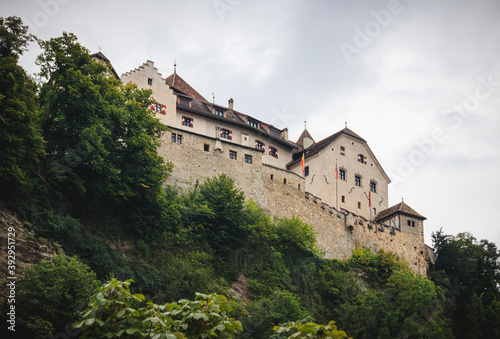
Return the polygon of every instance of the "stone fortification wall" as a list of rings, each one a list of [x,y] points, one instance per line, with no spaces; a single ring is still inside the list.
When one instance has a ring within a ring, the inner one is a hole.
[[[245,194],[247,199],[251,198],[272,216],[289,217],[299,216],[303,221],[314,226],[319,247],[323,250],[327,258],[348,259],[357,245],[377,251],[382,249],[396,253],[400,258],[406,261],[415,272],[425,275],[427,270],[426,254],[422,228],[415,234],[404,232],[374,223],[343,209],[338,210],[322,202],[321,199],[305,191],[304,178],[290,171],[267,165],[262,163],[262,152],[252,148],[177,130],[165,134],[159,153],[167,161],[174,162],[174,169],[171,177],[167,183],[176,185],[181,188],[187,188],[197,179],[202,180],[224,172],[234,179],[236,184]],[[182,144],[172,143],[171,133],[182,134]],[[237,160],[229,158],[229,150],[237,152]],[[252,155],[252,164],[245,163],[245,155]],[[208,144],[208,152],[204,146]]]

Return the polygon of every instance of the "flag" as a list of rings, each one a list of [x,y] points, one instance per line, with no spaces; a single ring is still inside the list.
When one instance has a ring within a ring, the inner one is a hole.
[[[337,163],[336,161],[335,170],[336,176],[336,180],[338,180],[339,176],[337,164]]]
[[[302,173],[305,173],[304,164],[304,155],[305,151],[303,151],[301,162],[302,169]]]
[[[369,207],[371,207],[371,189],[369,192]]]

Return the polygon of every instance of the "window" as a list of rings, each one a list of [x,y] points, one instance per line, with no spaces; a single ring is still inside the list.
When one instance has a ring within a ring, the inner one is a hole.
[[[408,226],[415,227],[415,221],[409,220],[407,220],[407,222]]]
[[[171,139],[172,143],[175,143],[182,144],[182,135],[179,135],[175,133],[172,133]]]
[[[309,174],[309,166],[305,166],[304,169],[304,176],[308,176]]]
[[[183,97],[178,97],[179,99],[178,98],[178,103],[181,105],[190,107],[191,105],[191,100],[187,98]]]
[[[345,197],[343,194],[341,197],[341,202],[344,203],[345,203]]]
[[[232,131],[225,129],[221,129],[220,137],[223,138],[230,140],[232,140]]]
[[[345,156],[345,147],[344,146],[340,146],[340,154]]]
[[[229,158],[235,160],[237,160],[237,152],[235,151],[231,151],[230,149],[229,154]]]
[[[286,186],[287,182],[287,180],[288,179],[284,178],[283,182]]]
[[[182,125],[184,126],[191,127],[191,129],[194,125],[194,119],[192,118],[187,117],[183,116],[182,119]]]
[[[345,182],[346,178],[346,174],[345,170],[341,169],[339,171],[339,179],[344,180]]]
[[[162,114],[166,114],[166,106],[158,103],[153,103],[150,108],[154,111]]]
[[[262,142],[258,140],[256,140],[255,143],[255,148],[262,151],[265,151],[265,144]]]
[[[149,86],[150,85],[151,87],[153,80],[151,78],[148,78],[147,82]]]
[[[247,119],[247,124],[252,127],[257,128],[258,128],[258,124],[257,122],[253,120]]]
[[[367,163],[366,161],[366,157],[364,155],[360,154],[358,154],[358,162],[366,164]]]
[[[375,217],[376,213],[376,208],[373,208],[373,214]]]
[[[245,163],[252,164],[252,156],[250,155],[245,154]]]
[[[370,191],[375,193],[377,192],[376,187],[377,189],[377,184],[374,182],[370,182]]]
[[[270,176],[271,181],[272,180],[274,179],[274,175],[272,173]]]
[[[208,144],[204,144],[204,151],[209,152],[210,148],[210,145]]]
[[[223,117],[224,115],[224,111],[218,108],[214,108],[214,114],[218,116]]]
[[[361,188],[361,177],[357,175],[355,177],[355,184],[356,186],[360,186]]]
[[[361,209],[361,202],[358,202],[358,209]]]
[[[272,157],[278,158],[278,149],[274,147],[270,146],[269,149],[269,155],[274,156]]]

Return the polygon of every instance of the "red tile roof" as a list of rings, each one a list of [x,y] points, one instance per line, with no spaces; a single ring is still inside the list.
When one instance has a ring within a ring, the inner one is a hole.
[[[204,101],[208,101],[200,94],[185,81],[176,73],[173,73],[173,74],[166,78],[165,80],[166,84],[167,84],[179,92],[180,92],[191,97],[199,99]]]

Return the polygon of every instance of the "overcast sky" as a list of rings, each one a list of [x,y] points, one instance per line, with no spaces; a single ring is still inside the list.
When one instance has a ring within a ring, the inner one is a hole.
[[[365,139],[390,177],[389,205],[394,205],[402,200],[428,219],[424,224],[426,243],[431,244],[430,234],[441,228],[448,234],[469,231],[478,239],[487,239],[500,245],[499,209],[500,189],[500,2],[496,0],[351,1],[261,0],[150,1],[4,0],[0,4],[0,16],[19,15],[36,36],[43,39],[60,36],[64,30],[76,34],[80,42],[92,52],[101,51],[110,59],[119,75],[137,67],[147,60],[152,60],[165,78],[173,72],[173,62],[177,59],[177,73],[210,101],[214,92],[216,104],[226,105],[229,98],[234,98],[235,109],[281,128],[288,126],[291,140],[297,140],[306,122],[309,131],[317,142],[341,129],[347,120],[348,127]],[[21,62],[30,74],[37,71],[34,61],[39,51],[33,44]]]

